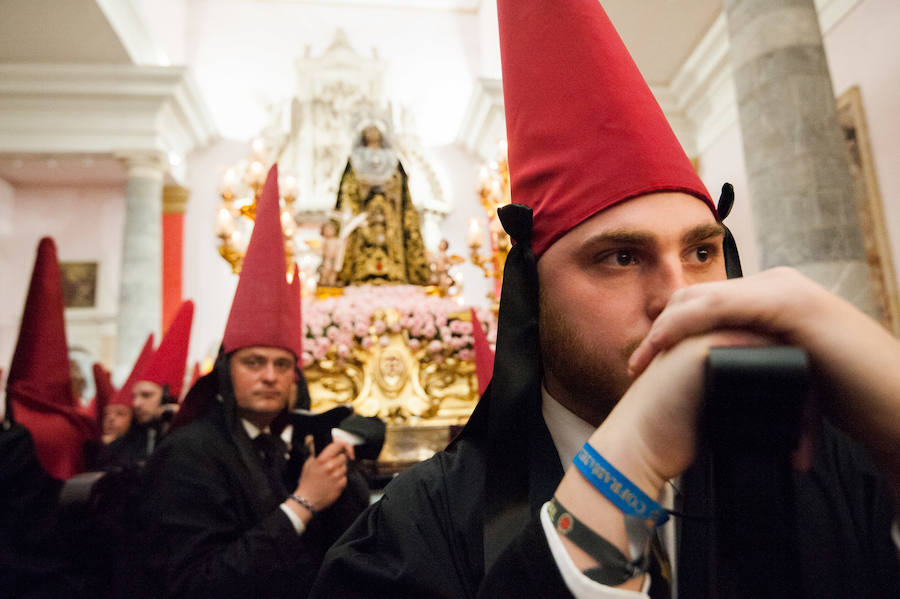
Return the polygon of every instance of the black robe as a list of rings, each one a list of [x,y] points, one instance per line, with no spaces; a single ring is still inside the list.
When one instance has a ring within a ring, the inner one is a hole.
[[[126,467],[142,465],[160,442],[163,435],[162,421],[157,420],[143,425],[133,421],[125,434],[106,445],[103,445],[96,450],[94,456],[88,463],[90,470],[109,470]]]
[[[138,546],[131,563],[142,567],[138,574],[126,573],[123,595],[182,597],[306,597],[327,547],[365,507],[368,497],[358,498],[358,485],[352,483],[336,503],[316,516],[301,536],[297,534],[288,516],[278,507],[287,496],[282,489],[275,489],[266,477],[263,464],[238,420],[228,379],[226,362],[222,360],[199,388],[209,394],[216,379],[222,392],[208,398],[204,413],[188,425],[178,428],[166,437],[148,461],[144,473],[143,495],[139,508],[139,532],[132,541]]]
[[[329,551],[312,592],[312,597],[562,597],[570,595],[551,556],[538,516],[539,507],[551,497],[564,472],[541,414],[536,260],[530,250],[531,210],[512,203],[499,211],[504,226],[517,243],[510,252],[504,274],[493,379],[460,437],[445,451],[405,473],[388,485],[384,494]],[[795,476],[797,520],[801,528],[798,537],[804,594],[809,597],[900,597],[897,550],[889,537],[893,511],[879,475],[857,444],[827,426],[811,473]],[[679,596],[683,598],[707,597],[704,553],[683,545],[678,552]]]
[[[550,498],[562,475],[562,468],[545,426],[539,418],[533,425],[529,454],[505,456],[508,460],[527,459],[529,466],[527,514],[512,514],[499,527],[508,529],[509,539],[488,572],[484,574],[483,515],[486,510],[486,445],[477,438],[463,438],[448,449],[397,478],[386,488],[383,498],[366,512],[329,552],[311,596],[315,597],[426,596],[430,597],[569,596],[549,551],[537,513],[542,503]],[[877,472],[858,446],[836,430],[826,428],[812,471],[794,476],[804,597],[900,597],[897,550],[889,537],[893,509]],[[704,563],[698,564],[694,553],[683,547],[679,555],[680,597],[705,597]]]

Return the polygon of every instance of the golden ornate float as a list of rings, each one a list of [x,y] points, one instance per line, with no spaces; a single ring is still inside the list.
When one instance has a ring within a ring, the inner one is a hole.
[[[430,456],[448,444],[453,427],[465,424],[478,399],[473,350],[471,314],[454,300],[429,293],[429,288],[411,285],[364,285],[338,289],[321,289],[315,298],[306,298],[303,309],[305,333],[303,363],[315,413],[341,405],[350,405],[360,415],[381,417],[387,424],[385,445],[379,460],[379,470],[396,471]],[[480,309],[479,318],[493,326],[490,311]]]

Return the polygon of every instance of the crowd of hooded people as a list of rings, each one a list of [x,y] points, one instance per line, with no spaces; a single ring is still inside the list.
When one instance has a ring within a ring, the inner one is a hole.
[[[40,241],[17,344],[7,380],[6,407],[0,439],[0,482],[3,513],[0,534],[0,597],[108,597],[241,596],[293,597],[305,595],[329,546],[369,504],[369,484],[354,461],[357,451],[374,458],[383,440],[384,423],[352,415],[348,407],[313,416],[306,381],[296,362],[301,349],[299,279],[287,284],[278,215],[277,168],[273,168],[259,206],[257,221],[222,342],[221,352],[212,370],[204,376],[194,370],[187,395],[182,395],[194,305],[184,301],[157,347],[150,333],[126,381],[115,391],[108,370],[94,364],[95,399],[83,406],[84,377],[67,352],[61,279],[55,244],[49,237]],[[363,435],[344,434],[340,442],[331,438],[332,427],[342,426]]]
[[[514,242],[504,273],[494,374],[465,429],[440,453],[397,477],[371,506],[368,487],[353,463],[361,448],[332,438],[311,445],[298,409],[310,405],[298,359],[301,349],[298,289],[287,282],[278,213],[277,168],[270,170],[215,365],[180,398],[193,305],[185,302],[156,350],[150,337],[123,388],[114,393],[107,373],[97,367],[93,414],[75,401],[66,348],[58,265],[52,240],[41,241],[7,385],[0,443],[0,595],[20,597],[519,597],[900,596],[900,527],[900,343],[871,318],[795,271],[783,267],[743,278],[734,241],[723,222],[734,196],[727,185],[717,206],[700,181],[598,1],[499,0],[499,23],[513,203],[499,213]],[[768,348],[776,344],[795,346],[808,355],[813,394],[795,401],[810,406],[792,460],[790,519],[791,571],[772,565],[739,582],[710,572],[717,498],[710,495],[709,472],[698,466],[705,360],[714,346]],[[793,577],[792,585],[772,586],[775,571]]]

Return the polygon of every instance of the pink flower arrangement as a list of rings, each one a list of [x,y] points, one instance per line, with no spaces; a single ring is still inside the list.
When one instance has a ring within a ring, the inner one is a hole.
[[[340,363],[352,356],[354,346],[368,349],[377,344],[383,344],[389,340],[389,334],[406,333],[410,349],[417,351],[424,349],[426,359],[439,363],[451,357],[466,361],[474,360],[472,322],[460,318],[468,318],[468,308],[460,307],[456,300],[426,295],[423,288],[415,286],[388,286],[365,285],[345,288],[341,296],[323,299],[303,298],[303,353],[301,357],[304,367],[326,358],[334,358]],[[493,314],[486,308],[475,308],[478,318],[486,328],[489,341],[496,338],[496,323]]]

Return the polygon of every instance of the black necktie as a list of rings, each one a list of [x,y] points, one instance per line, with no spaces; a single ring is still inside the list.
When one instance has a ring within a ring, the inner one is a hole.
[[[286,447],[283,441],[278,437],[268,433],[262,433],[253,440],[254,447],[259,454],[264,466],[266,474],[272,486],[273,491],[279,496],[283,496],[287,494],[283,480],[283,472],[285,464],[285,457]]]
[[[650,546],[650,560],[648,571],[651,577],[651,586],[649,590],[649,595],[651,599],[670,599],[671,595],[671,565],[658,536],[657,531],[653,531]]]

